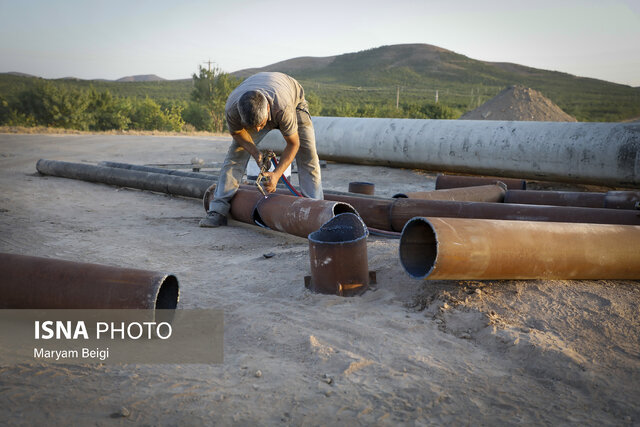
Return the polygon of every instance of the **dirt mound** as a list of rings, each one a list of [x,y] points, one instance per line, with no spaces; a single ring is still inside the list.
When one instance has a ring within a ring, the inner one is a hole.
[[[493,98],[477,108],[462,115],[459,119],[474,120],[499,120],[522,121],[543,121],[566,122],[577,122],[575,118],[566,113],[550,100],[537,91],[530,88],[526,88],[522,86],[512,86],[505,89]]]

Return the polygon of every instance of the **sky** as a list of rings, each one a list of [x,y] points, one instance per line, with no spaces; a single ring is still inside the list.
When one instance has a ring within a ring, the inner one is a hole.
[[[359,51],[385,45],[419,43],[435,45],[478,60],[513,63],[640,87],[640,0],[397,0],[393,1],[329,0],[316,1],[200,0],[0,0],[0,72],[21,72],[47,78],[117,79],[129,75],[155,74],[166,79],[187,79],[209,60],[226,72],[262,66],[300,56],[324,57]]]

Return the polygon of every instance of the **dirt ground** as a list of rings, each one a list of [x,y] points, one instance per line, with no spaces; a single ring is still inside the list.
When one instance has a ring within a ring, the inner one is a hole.
[[[0,251],[176,273],[181,285],[180,308],[221,308],[225,315],[224,364],[215,365],[84,365],[26,364],[0,367],[0,423],[12,425],[390,425],[640,425],[640,281],[422,281],[411,279],[400,266],[397,240],[370,236],[368,242],[369,269],[377,272],[377,286],[360,297],[349,298],[312,294],[303,287],[303,277],[310,273],[307,240],[232,221],[228,228],[200,229],[197,223],[204,213],[201,201],[36,174],[35,163],[40,158],[93,163],[106,160],[140,164],[159,163],[188,163],[195,155],[209,162],[222,162],[230,139],[223,137],[179,137],[110,135],[0,135]],[[374,181],[378,195],[433,189],[435,174],[409,170],[329,163],[323,171],[324,188],[346,191],[350,181]]]

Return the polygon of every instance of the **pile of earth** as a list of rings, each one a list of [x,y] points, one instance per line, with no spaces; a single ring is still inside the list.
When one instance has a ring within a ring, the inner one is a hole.
[[[521,86],[512,86],[505,89],[493,98],[477,108],[462,115],[459,119],[474,120],[498,120],[521,121],[543,121],[566,122],[577,122],[575,118],[565,112],[550,100],[537,91],[532,89]]]

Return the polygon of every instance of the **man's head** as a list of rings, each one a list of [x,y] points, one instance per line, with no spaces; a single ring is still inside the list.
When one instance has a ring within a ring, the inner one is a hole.
[[[238,109],[243,125],[249,128],[259,130],[264,127],[268,118],[268,103],[266,97],[261,92],[253,90],[255,91],[248,91],[241,96],[238,102]]]

